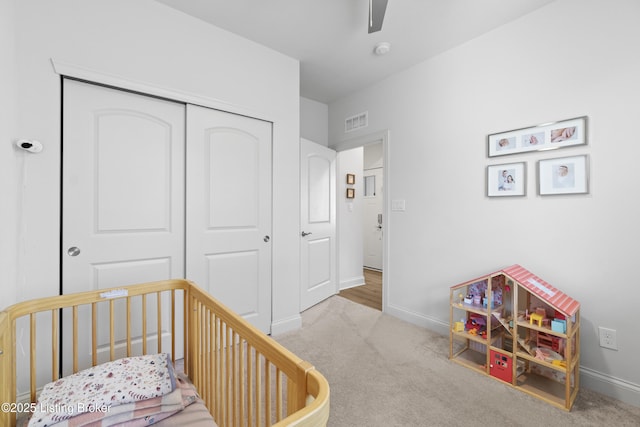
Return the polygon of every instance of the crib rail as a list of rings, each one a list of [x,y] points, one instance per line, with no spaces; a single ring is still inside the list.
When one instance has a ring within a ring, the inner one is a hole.
[[[121,357],[160,352],[170,353],[173,361],[183,359],[185,371],[193,382],[219,426],[271,426],[298,425],[305,426],[326,425],[329,411],[329,391],[327,381],[313,367],[258,330],[191,282],[184,280],[169,280],[124,287],[39,299],[16,304],[0,313],[0,403],[4,403],[0,418],[0,426],[15,426],[17,410],[29,407],[21,403],[36,402],[38,392],[44,384],[81,369]],[[132,325],[141,329],[134,333]]]

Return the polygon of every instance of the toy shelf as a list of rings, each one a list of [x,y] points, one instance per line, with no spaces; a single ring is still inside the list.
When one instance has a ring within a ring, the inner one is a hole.
[[[472,348],[467,347],[456,353],[455,354],[455,361],[460,364],[478,372],[485,373],[486,369],[486,356],[481,353],[471,349]]]
[[[504,336],[504,332],[498,332],[498,329],[496,328],[495,332],[491,331],[491,338],[484,338],[480,336],[471,334],[467,332],[462,332],[452,331],[453,335],[462,339],[467,339],[484,345],[489,344],[492,346],[499,340]]]
[[[579,355],[580,304],[518,265],[514,266],[450,287],[450,360],[510,385],[515,388],[563,409],[571,410],[579,389]]]
[[[547,377],[528,372],[518,376],[518,379],[516,388],[528,394],[541,399],[557,407],[565,409],[566,395],[565,387],[561,382],[550,381]],[[572,403],[577,396],[578,389],[577,387],[572,389],[570,400]]]

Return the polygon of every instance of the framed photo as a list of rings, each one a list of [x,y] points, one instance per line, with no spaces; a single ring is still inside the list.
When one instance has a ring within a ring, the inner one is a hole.
[[[347,188],[346,191],[346,198],[351,199],[353,199],[355,196],[355,189],[353,188]]]
[[[577,155],[579,156],[565,157],[538,161],[538,190],[540,195],[575,194],[588,194],[588,178],[589,174],[588,165],[588,159],[587,155]]]
[[[526,166],[525,162],[495,165],[491,165],[487,167],[487,197],[493,197],[526,196]]]
[[[488,156],[493,157],[532,151],[536,151],[547,150],[570,146],[587,144],[587,116],[572,119],[550,123],[488,135]]]
[[[355,183],[355,174],[347,174],[346,177],[346,183],[350,185],[356,184]]]

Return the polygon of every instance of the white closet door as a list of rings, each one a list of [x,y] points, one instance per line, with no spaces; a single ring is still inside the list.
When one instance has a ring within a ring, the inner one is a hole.
[[[154,98],[65,79],[63,96],[62,257],[63,294],[172,278],[184,277],[184,194],[185,178],[184,105]],[[140,336],[142,320],[134,316],[133,336]],[[125,330],[119,322],[116,326],[116,342],[124,339]],[[109,331],[99,331],[99,342],[108,342]],[[118,322],[125,318],[124,308],[118,308]],[[153,336],[156,322],[150,320],[148,332]],[[154,308],[148,310],[150,319],[155,317]],[[82,356],[90,357],[86,348],[81,350]],[[133,307],[134,314],[140,311],[138,307]],[[149,302],[149,307],[156,306],[154,302]]]
[[[271,315],[271,175],[272,125],[268,122],[192,105],[187,105],[187,221],[186,276],[266,333],[270,333]]]

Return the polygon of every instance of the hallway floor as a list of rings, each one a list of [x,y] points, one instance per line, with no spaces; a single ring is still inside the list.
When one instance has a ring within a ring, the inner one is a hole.
[[[338,295],[352,301],[381,311],[382,309],[382,272],[368,269],[364,269],[365,284],[363,285],[351,288],[341,291]]]

